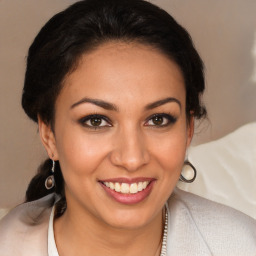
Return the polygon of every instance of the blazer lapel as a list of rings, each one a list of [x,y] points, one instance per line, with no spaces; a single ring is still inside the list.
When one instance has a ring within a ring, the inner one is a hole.
[[[168,208],[168,225],[167,248],[167,256],[189,256],[193,255],[202,256],[208,256],[212,255],[210,250],[202,235],[196,225],[189,211],[189,209],[180,202],[176,200],[171,197],[168,203],[169,207]]]

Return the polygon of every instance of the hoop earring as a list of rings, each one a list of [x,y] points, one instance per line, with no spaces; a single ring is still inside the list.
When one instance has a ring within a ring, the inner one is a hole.
[[[52,175],[48,176],[45,181],[45,186],[47,190],[48,190],[52,189],[55,185],[54,173],[55,169],[55,162],[56,161],[52,160],[52,167],[51,169]]]
[[[184,165],[181,173],[180,176],[179,180],[186,183],[192,183],[196,178],[197,172],[195,167],[187,160],[184,163]]]

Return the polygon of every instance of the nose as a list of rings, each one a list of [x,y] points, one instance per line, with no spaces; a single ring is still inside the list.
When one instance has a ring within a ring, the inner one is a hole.
[[[115,136],[114,142],[114,147],[110,155],[110,159],[113,165],[126,169],[128,171],[132,172],[136,171],[148,163],[150,159],[145,140],[142,134],[134,129],[127,129]]]

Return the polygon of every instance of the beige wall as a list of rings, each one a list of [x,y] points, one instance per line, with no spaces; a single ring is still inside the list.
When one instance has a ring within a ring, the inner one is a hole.
[[[256,1],[252,0],[155,0],[154,2],[170,12],[178,21],[186,27],[193,37],[194,41],[206,64],[207,88],[205,100],[209,113],[210,123],[204,123],[196,130],[201,133],[195,136],[195,144],[218,138],[226,134],[245,123],[256,120],[256,20],[255,16],[256,10]],[[75,1],[69,0],[45,0],[41,1],[35,0],[0,0],[0,116],[1,120],[0,131],[0,207],[9,207],[23,201],[27,184],[35,172],[38,165],[45,157],[44,151],[39,142],[36,126],[25,116],[20,106],[20,101],[24,75],[26,53],[31,42],[40,28],[52,15]]]

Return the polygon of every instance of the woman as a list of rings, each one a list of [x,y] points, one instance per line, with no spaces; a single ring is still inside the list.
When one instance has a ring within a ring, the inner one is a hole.
[[[86,0],[77,3],[52,18],[40,31],[29,50],[22,102],[22,106],[29,117],[38,124],[41,139],[49,157],[40,167],[37,175],[32,179],[26,194],[27,202],[17,207],[3,219],[0,225],[0,255],[72,255],[133,255],[256,255],[256,225],[253,219],[232,209],[175,189],[178,179],[188,182],[194,181],[196,169],[185,159],[186,151],[192,139],[195,118],[204,118],[206,111],[200,100],[204,87],[203,64],[187,32],[166,12],[147,2],[140,0]],[[193,174],[190,178],[181,173],[183,165],[192,166]]]

